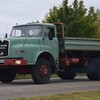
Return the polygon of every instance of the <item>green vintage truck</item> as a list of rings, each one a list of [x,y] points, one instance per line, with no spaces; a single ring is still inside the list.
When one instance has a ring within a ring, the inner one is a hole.
[[[40,84],[48,83],[52,73],[57,73],[60,78],[63,79],[74,79],[77,73],[86,73],[88,78],[91,80],[100,80],[100,40],[98,39],[80,38],[76,38],[64,37],[64,32],[63,23],[52,23],[54,24],[48,23],[30,23],[22,25],[17,25],[13,27],[10,35],[8,38],[0,39],[0,81],[3,83],[8,83],[12,82],[15,78],[16,74],[26,74],[28,73],[32,75],[32,78],[35,83]]]

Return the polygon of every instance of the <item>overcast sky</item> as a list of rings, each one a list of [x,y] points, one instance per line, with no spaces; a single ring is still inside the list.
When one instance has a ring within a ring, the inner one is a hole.
[[[55,5],[56,6],[62,5],[61,4],[63,0],[0,0],[0,37],[3,37],[5,33],[8,33],[9,35],[12,25],[13,27],[16,23],[21,24],[27,23],[33,21],[37,21],[37,20],[41,21],[49,10],[50,9]],[[96,10],[97,9],[100,9],[100,0],[83,0],[87,9],[88,8],[91,6],[94,6]],[[73,0],[69,0],[69,4],[72,4]]]

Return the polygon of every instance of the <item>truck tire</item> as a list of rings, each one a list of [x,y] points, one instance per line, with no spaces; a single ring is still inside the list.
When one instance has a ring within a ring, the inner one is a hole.
[[[91,60],[87,66],[87,70],[86,71],[88,79],[93,80],[100,80],[100,59],[94,59],[92,60]]]
[[[3,83],[10,83],[15,79],[16,73],[12,73],[9,69],[0,69],[0,81]]]
[[[63,71],[59,71],[57,72],[58,76],[62,79],[70,79],[68,80],[73,79],[74,79],[77,73],[76,72],[75,70],[74,72],[74,68],[69,68]]]
[[[51,76],[51,68],[49,62],[47,60],[43,58],[39,58],[37,61],[36,65],[32,67],[32,73],[31,74],[33,79],[36,84],[43,84],[48,83]]]

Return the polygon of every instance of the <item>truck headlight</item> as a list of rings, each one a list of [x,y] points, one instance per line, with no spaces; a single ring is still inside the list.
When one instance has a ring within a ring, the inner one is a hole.
[[[16,59],[15,64],[20,65],[21,63],[21,61],[20,60],[17,60]]]

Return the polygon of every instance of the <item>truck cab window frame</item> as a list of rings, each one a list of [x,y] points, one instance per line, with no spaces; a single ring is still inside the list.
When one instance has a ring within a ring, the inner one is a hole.
[[[55,35],[55,32],[54,27],[51,27],[47,26],[49,27],[46,26],[44,30],[44,36],[47,37],[52,36],[54,39]]]
[[[11,32],[10,37],[28,37],[26,36],[35,37],[41,37],[43,32],[43,26],[41,25],[28,25],[26,26],[19,26],[13,27],[12,31]]]

